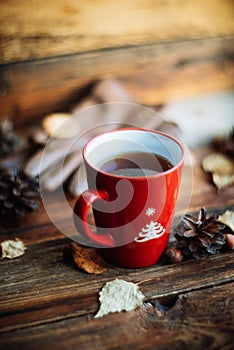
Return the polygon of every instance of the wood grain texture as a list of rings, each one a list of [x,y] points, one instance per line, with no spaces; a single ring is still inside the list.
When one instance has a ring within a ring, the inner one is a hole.
[[[72,103],[79,100],[89,86],[99,80],[111,77],[118,78],[133,97],[141,104],[161,105],[171,99],[220,90],[233,89],[234,85],[234,36],[225,38],[218,38],[172,42],[160,44],[114,49],[68,56],[57,58],[0,66],[0,103],[1,107],[0,118],[7,116],[13,119],[16,126],[21,126],[26,123],[32,122],[48,113],[68,109]]]
[[[78,348],[82,350],[99,349],[178,349],[220,349],[231,350],[233,345],[234,317],[233,291],[234,283],[230,283],[225,286],[218,286],[180,295],[174,307],[164,314],[159,313],[152,302],[147,302],[138,310],[126,313],[108,315],[100,319],[95,319],[91,316],[73,317],[48,324],[42,324],[36,327],[31,327],[0,334],[0,344],[6,349],[14,349],[18,348],[27,349],[68,349]],[[216,307],[206,310],[211,301]]]
[[[52,223],[50,218],[47,213],[46,209],[52,202],[54,215],[53,217],[56,222],[62,222],[69,227],[69,221],[72,217],[71,211],[64,210],[64,203],[69,203],[69,208],[73,208],[75,199],[68,196],[68,201],[61,202],[61,197],[58,193],[54,192],[55,193],[48,193],[48,200],[45,206],[43,200],[40,198],[38,198],[39,204],[39,209],[32,212],[25,216],[16,216],[13,221],[11,215],[1,216],[0,226],[0,230],[1,238],[7,237],[9,234],[13,236],[18,234],[23,236],[27,234],[28,240],[26,241],[30,243],[34,242],[35,243],[41,241],[41,237],[44,241],[47,237],[47,231],[53,234],[58,238],[58,230],[54,227],[52,229]]]
[[[193,260],[172,265],[156,265],[152,267],[141,269],[125,269],[112,266],[107,272],[97,277],[87,274],[64,262],[62,254],[65,240],[57,240],[29,246],[26,254],[16,262],[7,260],[1,261],[0,272],[1,279],[0,314],[0,332],[5,332],[15,329],[23,328],[44,323],[48,323],[76,316],[93,315],[98,310],[98,293],[105,282],[118,277],[136,283],[140,283],[140,288],[145,296],[145,301],[153,300],[163,297],[187,292],[232,281],[234,281],[234,253],[228,253],[197,261]]]
[[[61,0],[45,1],[41,0],[33,1],[24,0],[20,1],[14,0],[6,1],[2,0],[0,4],[1,8],[0,15],[0,47],[1,51],[0,62],[6,62],[48,57],[107,48],[112,48],[121,46],[170,41],[180,39],[234,35],[234,25],[233,18],[234,8],[232,0],[203,0],[191,1],[187,0],[182,2],[180,0],[156,1],[147,0],[143,3],[139,0],[128,0],[121,2],[101,0],[95,1],[70,0],[65,2]]]

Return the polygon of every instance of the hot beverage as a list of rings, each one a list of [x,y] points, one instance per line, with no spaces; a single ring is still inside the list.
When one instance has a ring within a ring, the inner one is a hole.
[[[166,171],[172,168],[173,166],[169,160],[159,155],[146,152],[129,152],[118,156],[117,158],[111,159],[104,163],[100,168],[100,170],[108,173],[121,176],[134,177],[146,176],[155,175]]]

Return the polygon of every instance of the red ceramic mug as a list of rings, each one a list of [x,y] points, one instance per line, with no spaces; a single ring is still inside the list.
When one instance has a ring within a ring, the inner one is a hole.
[[[80,235],[87,239],[85,244],[99,248],[102,255],[110,262],[124,267],[137,268],[149,266],[158,262],[167,246],[171,229],[179,188],[184,158],[184,150],[180,142],[167,134],[152,130],[137,128],[126,128],[107,132],[95,137],[87,143],[83,150],[83,154],[88,184],[88,189],[79,196],[74,207],[74,221]],[[89,225],[88,215],[92,208],[95,221],[95,228]]]

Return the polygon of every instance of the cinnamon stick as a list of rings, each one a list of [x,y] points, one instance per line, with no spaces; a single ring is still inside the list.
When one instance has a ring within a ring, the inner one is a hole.
[[[79,167],[80,161],[81,163],[82,156],[80,152],[74,152],[65,158],[65,160],[58,163],[54,168],[49,170],[49,171],[44,173],[41,178],[41,183],[43,187],[44,188],[49,191],[53,191],[62,186],[63,182],[72,174],[77,167]]]

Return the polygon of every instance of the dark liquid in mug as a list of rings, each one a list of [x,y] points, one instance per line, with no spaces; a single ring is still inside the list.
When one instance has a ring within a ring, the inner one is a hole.
[[[159,155],[145,152],[129,152],[118,156],[117,158],[109,160],[103,164],[100,168],[100,170],[109,173],[116,175],[123,176],[135,177],[144,176],[155,175],[166,171],[172,168],[173,166],[169,160]]]

